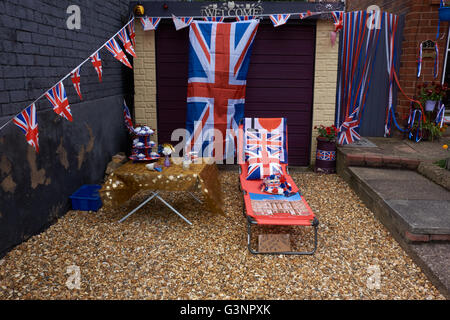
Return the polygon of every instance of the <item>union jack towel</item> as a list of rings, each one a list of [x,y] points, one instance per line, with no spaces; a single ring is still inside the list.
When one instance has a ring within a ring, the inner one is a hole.
[[[81,100],[83,100],[80,88],[80,76],[81,66],[80,66],[71,73],[71,79],[75,89]]]
[[[108,51],[119,61],[121,62],[128,67],[132,69],[132,67],[127,58],[125,54],[120,47],[114,37],[111,40],[107,42],[105,46]]]
[[[13,123],[17,125],[25,134],[25,137],[29,145],[33,147],[38,154],[39,152],[39,141],[38,124],[36,116],[36,108],[34,103],[25,109],[18,115],[13,119]]]
[[[69,104],[63,83],[61,81],[51,89],[45,94],[48,99],[52,105],[54,112],[67,120],[72,121],[72,116]]]
[[[147,31],[156,30],[158,26],[161,21],[161,18],[145,17],[141,17],[140,20],[144,31]]]
[[[357,130],[359,126],[359,121],[358,117],[359,111],[359,107],[357,107],[352,113],[343,123],[340,128],[338,143],[341,145],[350,144],[356,141],[360,140],[360,136]]]
[[[187,106],[187,116],[186,127],[190,134],[185,152],[195,151],[207,158],[215,156],[216,161],[222,161],[224,153],[226,158],[234,157],[235,139],[239,121],[244,117],[244,109],[246,81],[252,46],[259,22],[254,20],[244,22],[222,23],[214,22],[194,21],[190,28],[190,43]],[[219,131],[222,137],[213,138]]]
[[[125,124],[127,128],[130,133],[134,133],[134,128],[132,120],[129,109],[126,104],[125,99],[124,101],[123,108],[124,118]]]
[[[204,22],[205,21],[216,22],[222,22],[224,21],[224,17],[220,17],[206,16],[207,17],[203,17]]]
[[[102,64],[99,52],[98,50],[97,52],[93,54],[90,58],[91,62],[92,62],[93,66],[96,71],[98,75],[99,81],[102,82]]]
[[[193,22],[193,18],[191,17],[177,17],[173,15],[172,16],[172,17],[175,27],[177,31],[184,28],[189,26]]]
[[[136,38],[135,29],[135,21],[133,17],[133,20],[129,23],[127,27],[129,34],[130,39],[132,43],[133,47],[135,47],[135,36]]]
[[[290,17],[290,14],[277,14],[273,15],[270,15],[270,19],[275,27],[282,26],[280,25],[286,24],[286,23]]]
[[[131,42],[125,29],[126,28],[122,28],[122,29],[118,34],[118,36],[121,41],[126,52],[130,54],[132,56],[136,58],[136,56],[134,48]]]

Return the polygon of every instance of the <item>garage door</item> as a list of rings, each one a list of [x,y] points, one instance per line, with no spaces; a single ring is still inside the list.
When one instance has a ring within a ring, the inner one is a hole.
[[[272,24],[261,22],[255,40],[248,75],[245,111],[245,117],[286,117],[288,125],[289,161],[290,165],[309,166],[312,116],[315,42],[315,25],[300,24],[297,20],[276,29]],[[171,133],[175,128],[185,128],[188,66],[188,28],[176,32],[172,24],[160,24],[156,34],[158,130],[160,142],[170,141]]]

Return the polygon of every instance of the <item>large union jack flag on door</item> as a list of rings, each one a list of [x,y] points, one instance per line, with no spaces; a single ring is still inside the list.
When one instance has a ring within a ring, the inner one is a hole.
[[[259,22],[255,20],[239,22],[227,23],[195,21],[190,25],[190,41],[187,110],[187,120],[186,127],[190,134],[186,150],[188,152],[194,149],[198,152],[202,152],[205,157],[215,157],[216,161],[222,160],[224,155],[228,158],[234,156],[235,142],[239,121],[243,118],[245,97],[246,82],[252,46]]]

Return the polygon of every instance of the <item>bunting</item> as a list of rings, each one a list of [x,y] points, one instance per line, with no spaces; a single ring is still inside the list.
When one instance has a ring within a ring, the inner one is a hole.
[[[177,31],[184,28],[189,26],[192,23],[193,19],[192,17],[177,17],[174,15],[172,15],[172,17],[175,27]]]
[[[236,16],[236,21],[245,21],[252,20],[258,18],[255,16],[249,15],[246,15],[242,16]]]
[[[28,107],[21,112],[20,114],[13,118],[13,123],[16,125],[24,132],[26,140],[30,146],[34,147],[34,148],[37,153],[39,153],[39,141],[38,124],[36,114],[36,108],[34,103]]]
[[[129,38],[125,29],[124,27],[118,34],[118,36],[122,43],[124,47],[125,51],[135,58],[136,58],[136,56],[134,48]]]
[[[47,91],[46,96],[48,100],[49,100],[53,107],[54,112],[67,120],[72,121],[72,116],[69,104],[63,83],[61,81],[51,89]]]
[[[133,47],[137,46],[136,45],[135,40],[136,35],[135,32],[135,28],[134,17],[131,22],[127,25],[128,32],[129,34],[130,40],[132,43]]]
[[[277,15],[272,15],[270,16],[270,20],[271,20],[275,28],[276,27],[286,24],[286,23],[290,17],[290,14],[275,14]]]
[[[77,68],[71,73],[71,79],[75,89],[77,93],[80,98],[80,100],[83,100],[80,88],[80,80],[81,80],[80,76],[81,66]]]
[[[125,54],[120,47],[117,42],[113,37],[112,39],[108,41],[105,45],[106,49],[119,61],[121,62],[128,67],[132,69],[132,67],[127,58]]]
[[[204,22],[205,21],[212,22],[222,22],[224,21],[224,17],[206,16],[208,17],[203,17]]]
[[[156,30],[161,20],[161,18],[145,17],[141,17],[140,20],[144,31],[147,31]]]
[[[126,103],[124,99],[123,106],[123,111],[125,124],[127,128],[130,133],[134,133],[134,127],[129,109],[126,104]]]
[[[344,12],[340,11],[335,11],[331,12],[331,14],[334,22],[334,26],[335,28],[334,32],[337,32],[343,29],[343,16]]]
[[[95,52],[90,58],[91,62],[92,62],[93,66],[96,71],[98,75],[99,81],[102,82],[102,64],[99,51]]]

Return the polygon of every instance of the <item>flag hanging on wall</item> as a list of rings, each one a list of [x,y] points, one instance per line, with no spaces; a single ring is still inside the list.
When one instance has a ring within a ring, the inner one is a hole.
[[[18,115],[13,119],[13,123],[17,125],[25,134],[25,137],[28,143],[35,148],[36,152],[39,153],[39,141],[38,124],[36,116],[36,108],[34,103],[25,109]]]
[[[47,92],[45,95],[52,105],[55,112],[62,117],[72,122],[72,116],[69,103],[67,97],[63,83],[61,81],[49,90]]]
[[[119,61],[121,62],[128,67],[132,69],[132,67],[127,58],[125,54],[120,47],[115,39],[116,38],[113,38],[105,44],[106,49]]]
[[[286,23],[290,17],[290,14],[276,14],[274,15],[270,15],[270,19],[275,27],[281,26],[282,25]]]
[[[216,161],[222,161],[224,154],[227,158],[233,157],[235,148],[234,139],[237,133],[238,124],[244,115],[246,81],[252,48],[252,44],[256,34],[259,22],[254,20],[240,22],[226,23],[195,21],[190,26],[190,41],[186,127],[190,134],[186,148],[187,152],[194,150],[206,157],[215,157]]]
[[[98,75],[99,81],[102,82],[102,64],[99,52],[98,50],[97,52],[93,54],[90,58],[91,62],[92,62],[93,66],[96,71]]]
[[[172,17],[175,27],[177,31],[184,28],[189,26],[192,23],[193,19],[192,17],[177,17],[173,15],[172,16]]]
[[[161,20],[161,18],[145,17],[141,17],[140,20],[144,31],[147,31],[156,30]]]
[[[71,73],[71,79],[75,89],[81,100],[83,100],[80,88],[80,80],[81,80],[80,76],[81,66],[80,66]]]
[[[134,48],[129,38],[125,29],[124,27],[118,34],[119,37],[123,45],[125,50],[132,56],[136,58],[136,56]]]

